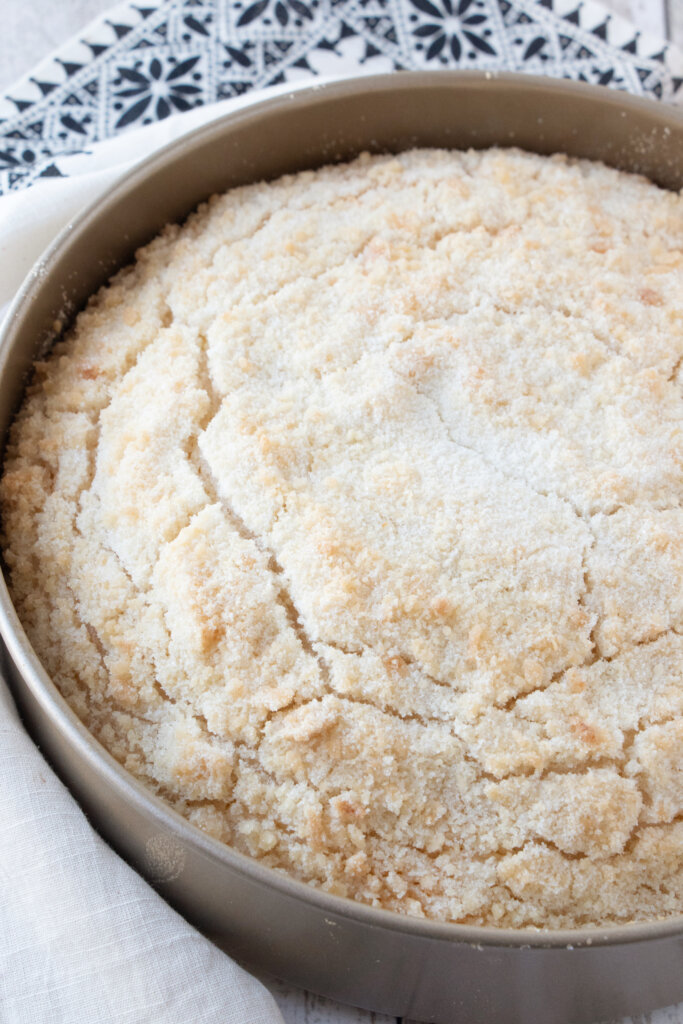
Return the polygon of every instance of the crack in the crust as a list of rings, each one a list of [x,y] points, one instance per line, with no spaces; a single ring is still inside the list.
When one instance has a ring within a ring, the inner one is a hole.
[[[240,763],[240,767],[247,766],[248,777],[252,778],[258,775],[260,775],[275,787],[279,788],[286,784],[287,780],[283,780],[279,778],[264,765],[262,761],[258,759],[259,748],[250,746],[244,741],[233,741],[236,764]],[[245,776],[245,773],[240,770],[237,778],[241,780]]]
[[[180,802],[186,807],[191,809],[207,807],[212,808],[220,808],[225,814],[236,803],[235,799],[229,800],[218,798],[180,798]]]
[[[527,488],[529,492],[545,498],[559,500],[579,520],[590,535],[591,543],[582,550],[583,591],[577,598],[578,606],[587,611],[589,621],[591,617],[586,606],[586,601],[591,593],[587,561],[590,551],[596,547],[597,538],[591,524],[590,517],[586,517],[570,500],[552,491],[548,492],[535,487],[524,478],[511,474],[496,464],[491,462],[480,452],[473,447],[462,443],[454,437],[451,427],[444,417],[438,401],[413,381],[410,381],[416,393],[430,403],[443,427],[449,440],[456,448],[463,449],[475,455],[484,465],[508,479]],[[540,689],[545,689],[571,667],[585,667],[597,661],[597,647],[595,632],[599,625],[601,619],[597,616],[589,635],[591,650],[582,663],[578,666],[567,665],[557,671],[547,680],[530,690],[514,695],[502,708],[507,711],[511,709],[517,701]]]
[[[198,362],[197,366],[199,387],[205,392],[209,404],[205,415],[198,425],[198,431],[193,440],[194,444],[193,449],[199,456],[198,441],[199,437],[208,427],[221,408],[221,399],[216,390],[210,370],[209,359],[208,340],[204,332],[200,332],[197,337],[198,347]],[[210,473],[211,482],[213,488],[213,480]]]
[[[615,501],[603,507],[596,507],[593,503],[583,513],[570,496],[551,490],[545,490],[532,483],[526,476],[518,476],[509,472],[498,463],[489,461],[483,453],[476,448],[454,437],[450,425],[445,421],[438,402],[434,397],[424,390],[405,372],[398,369],[400,376],[422,396],[433,404],[452,442],[459,447],[476,455],[489,467],[508,479],[526,485],[530,491],[542,497],[553,498],[568,505],[578,517],[588,524],[591,517],[599,515],[610,517],[625,509],[634,507],[632,503],[619,503]],[[543,304],[538,304],[520,309],[509,308],[488,296],[483,296],[466,310],[453,310],[442,317],[443,326],[451,325],[460,318],[489,307],[508,316],[513,316],[531,309],[540,309],[546,312],[554,312]],[[599,343],[604,345],[608,353],[626,358],[638,370],[645,368],[625,352],[612,348],[606,338],[602,338],[590,323],[572,313],[565,313],[563,314],[583,324]],[[387,347],[387,352],[414,339],[415,328],[421,326],[417,323],[406,337],[396,341],[391,341]],[[658,511],[678,509],[682,506],[680,501],[666,506],[656,506]],[[681,356],[671,376],[663,379],[671,381],[683,361]]]
[[[374,704],[371,700],[362,700],[340,693],[331,685],[329,667],[320,653],[315,648],[301,623],[298,611],[286,588],[281,584],[278,599],[285,609],[288,621],[297,634],[304,649],[318,661],[326,688],[350,703],[372,707],[376,711],[403,722],[414,721],[424,725],[432,724],[448,727],[449,721],[414,714],[404,715],[394,710]],[[282,577],[284,572],[274,553],[263,546],[263,542],[219,495],[211,472],[205,464],[195,439],[195,445],[190,459],[199,473],[209,497],[218,500],[230,522],[241,535],[250,539],[268,556],[270,566],[275,575]],[[496,782],[526,774],[526,772],[513,772],[500,777],[487,773],[476,757],[467,749],[467,745],[461,738],[454,734],[463,746],[463,759],[476,767],[482,779]],[[215,413],[217,398],[212,387],[204,342],[202,347],[203,365],[200,371],[202,382],[207,389],[211,407],[208,417]],[[573,772],[550,766],[535,777],[540,781],[548,774],[569,774],[580,775],[600,765],[593,761],[581,772]],[[304,706],[317,698],[298,703],[294,701],[284,707],[270,712],[262,726],[276,716],[296,707]],[[215,736],[208,728],[205,719],[191,711],[183,702],[183,710],[210,736]],[[415,660],[403,654],[401,658],[408,664],[416,665],[421,672],[434,683],[452,690],[450,684],[426,675]],[[153,684],[159,696],[172,704],[176,702],[164,689],[157,679]],[[348,655],[360,656],[366,648],[360,651],[332,643],[328,644]],[[238,741],[235,745],[236,750],[243,750],[253,757],[256,748]],[[117,552],[109,548],[133,586],[133,580]],[[103,670],[107,672],[104,660],[104,648],[98,636],[96,646],[99,652]],[[92,465],[90,475],[91,482],[95,474],[94,458],[96,446],[90,449]],[[96,633],[90,623],[84,623],[89,635]],[[267,773],[275,785],[281,784],[277,777]],[[513,702],[529,695],[528,691],[513,698]],[[565,673],[564,669],[552,676],[551,682]],[[74,528],[79,532],[75,516]],[[140,714],[133,713],[133,717],[141,718]],[[610,767],[614,767],[614,762],[608,762]]]
[[[614,344],[613,340],[609,333],[601,331],[599,327],[586,316],[570,310],[566,305],[560,306],[545,305],[541,303],[536,303],[525,305],[519,308],[509,307],[499,300],[495,300],[491,303],[495,309],[510,317],[522,312],[541,310],[550,314],[557,313],[572,321],[580,327],[586,330],[598,344],[603,346],[607,355],[626,360],[635,371],[641,372],[648,367],[641,362],[623,347]]]
[[[669,382],[674,383],[678,383],[676,379],[679,371],[683,365],[683,355],[677,361],[674,366],[667,380]]]
[[[262,554],[266,555],[268,569],[275,578],[274,582],[276,589],[276,602],[283,608],[288,623],[297,637],[303,650],[317,661],[320,667],[323,683],[328,682],[329,668],[324,659],[314,646],[303,625],[300,614],[284,581],[285,573],[274,551],[265,544],[263,538],[253,532],[230,504],[219,495],[205,461],[200,455],[195,465],[200,467],[201,479],[206,489],[210,488],[230,525],[234,527],[242,538],[251,540]]]
[[[106,680],[110,680],[110,673],[106,663],[107,651],[96,628],[88,621],[84,619],[79,609],[80,602],[69,583],[65,582],[65,586],[71,598],[71,608],[76,621],[85,632],[97,653],[101,669]],[[79,686],[79,691],[84,698],[94,717],[93,692],[87,685],[81,682],[79,674],[75,673],[73,677]],[[138,708],[134,710],[124,707],[114,709],[121,713],[129,716],[148,725],[154,726],[158,724],[146,717]]]
[[[256,297],[252,294],[234,299],[231,307],[234,312],[246,306],[251,309],[255,302],[263,303],[275,297],[286,299],[289,290],[300,287],[302,282],[315,283],[328,274],[335,272],[358,259],[377,237],[376,233],[370,233],[346,253],[338,262],[327,264],[318,271],[306,273],[302,271],[293,278],[260,293]],[[440,241],[453,235],[470,233],[470,230],[458,229],[441,233],[435,230],[433,239],[425,240],[424,247],[433,250]],[[484,224],[478,224],[471,231],[481,227],[489,237],[495,237],[499,231],[487,228]],[[462,311],[452,310],[445,319],[446,323],[453,316],[462,315]],[[485,298],[475,303],[474,309],[487,302]],[[360,361],[365,353],[362,353],[358,359],[347,365],[347,368]]]
[[[232,238],[227,243],[220,241],[208,251],[208,257],[211,262],[211,269],[215,269],[216,262],[220,254],[245,241],[253,242],[263,231],[273,219],[277,215],[284,213],[294,214],[296,220],[300,220],[302,215],[314,209],[314,203],[300,206],[292,206],[288,200],[284,205],[280,205],[264,213],[259,223],[254,226],[248,227],[246,233]],[[350,203],[354,203],[362,197],[374,191],[381,191],[382,185],[373,181],[364,185],[359,189],[334,201],[329,205],[333,208],[338,205],[342,208]],[[210,208],[206,212],[211,213]]]
[[[563,850],[561,846],[551,840],[534,833],[516,847],[511,847],[509,850],[499,849],[498,853],[504,857],[521,852],[529,845],[540,846],[550,850],[558,854],[564,859],[576,862],[594,861],[587,853],[573,853]],[[604,858],[608,860],[621,854],[614,854],[609,858]]]
[[[214,503],[219,505],[227,521],[243,539],[250,540],[267,559],[268,569],[272,574],[276,592],[276,602],[283,608],[288,623],[296,635],[304,651],[318,662],[323,683],[328,681],[329,667],[309,636],[303,624],[301,615],[292,598],[285,581],[285,572],[273,549],[267,546],[263,537],[253,532],[235,509],[219,492],[211,471],[197,444],[193,450],[191,459],[207,493]]]
[[[199,726],[201,730],[211,737],[222,740],[226,739],[210,730],[205,717],[199,712],[195,711],[185,699],[181,699],[179,705],[183,712]],[[149,601],[149,590],[145,591],[139,589],[135,584],[127,568],[118,553],[103,542],[102,546],[113,555],[122,571],[134,589],[136,594]],[[167,691],[156,675],[151,678],[152,686],[163,701],[171,705],[178,705],[178,700]],[[168,642],[171,638],[171,635],[164,621],[164,626]],[[238,741],[230,739],[229,741],[236,747]]]
[[[286,212],[293,213],[298,219],[312,209],[313,205],[298,207],[293,207],[288,203],[282,207],[266,212],[260,222],[246,234],[231,239],[229,243],[219,242],[208,254],[213,270],[220,254],[230,247],[245,241],[254,241],[268,225],[276,215]],[[301,280],[314,281],[329,271],[337,270],[348,261],[356,258],[370,244],[376,239],[384,226],[380,224],[377,230],[371,230],[360,245],[349,251],[339,263],[326,266],[321,272],[311,275],[299,274],[272,290],[264,292],[258,297],[258,302],[279,294],[290,286],[298,284]],[[474,225],[461,226],[448,230],[435,229],[430,238],[423,243],[424,248],[433,250],[446,238],[456,235],[467,235],[483,230],[489,238],[496,238],[508,225],[502,228],[490,227],[480,221]],[[333,209],[337,204],[342,208],[374,192],[381,193],[384,189],[384,185],[373,181],[331,205]],[[233,310],[244,304],[252,304],[255,298],[251,296],[234,301]]]
[[[301,698],[296,694],[285,704],[279,707],[268,710],[261,721],[261,740],[268,724],[275,719],[278,715],[293,711],[305,706],[314,698],[305,697]]]
[[[416,393],[431,405],[443,427],[450,442],[453,446],[475,455],[481,463],[501,476],[515,483],[523,485],[531,493],[547,499],[554,499],[565,505],[576,517],[585,523],[585,517],[573,503],[570,499],[565,497],[554,491],[547,491],[534,486],[525,478],[511,473],[496,463],[492,462],[480,451],[474,447],[465,443],[454,436],[451,425],[445,419],[438,401],[434,396],[420,387],[418,383],[407,377],[403,377]]]
[[[176,705],[177,701],[163,686],[156,677],[153,681],[153,687],[162,700],[163,701],[172,705]],[[190,716],[198,720],[199,716],[190,712],[183,702],[183,709],[189,712]]]
[[[562,668],[551,674],[547,679],[527,690],[524,690],[514,694],[501,704],[492,703],[492,707],[507,714],[513,711],[519,703],[528,697],[545,690],[562,679],[566,672],[573,668],[589,667],[589,664],[594,664],[594,662],[577,665],[569,665]]]
[[[638,735],[652,724],[660,724],[658,723],[648,723],[647,727],[640,719],[636,726],[622,730],[622,740],[621,759],[624,764],[630,761],[634,746],[635,741]]]
[[[482,453],[472,446],[465,444],[453,436],[451,426],[446,422],[437,399],[421,388],[413,381],[409,381],[414,390],[432,405],[452,444],[473,454],[485,465],[507,479],[524,486],[532,493],[542,497],[558,500],[566,506],[584,526],[590,535],[591,539],[590,545],[584,549],[582,556],[583,591],[578,598],[579,606],[586,609],[586,600],[592,592],[588,562],[589,553],[597,546],[597,536],[593,527],[592,518],[596,513],[584,513],[569,499],[553,491],[545,491],[534,486],[526,478],[510,473],[497,464],[489,461]],[[520,700],[539,689],[544,689],[556,681],[570,668],[584,668],[600,662],[609,662],[623,654],[623,650],[611,657],[599,655],[596,634],[602,620],[597,614],[589,635],[591,650],[584,660],[578,665],[568,665],[554,673],[548,680],[532,690],[528,690],[515,695],[499,707],[507,712]],[[655,641],[668,632],[675,631],[676,627],[669,627],[647,641],[640,641],[629,644],[626,650]],[[611,511],[600,513],[607,516],[615,514],[623,506],[618,506]]]
[[[95,431],[96,436],[92,445],[88,446],[87,450],[89,454],[87,479],[74,497],[75,513],[76,519],[81,510],[84,497],[92,489],[97,469],[97,455],[101,438],[102,416],[111,405],[112,395],[110,391],[107,396],[108,400],[97,409],[91,421],[91,426]],[[120,390],[121,386],[129,374],[135,370],[144,354],[155,343],[156,337],[153,333],[149,340],[142,347],[131,353],[129,358],[123,368],[120,376],[115,381],[116,389]],[[166,304],[160,313],[160,321],[163,325],[164,318],[173,320],[173,313]]]
[[[376,704],[372,701],[351,697],[334,687],[329,665],[319,649],[320,645],[328,646],[348,656],[362,656],[364,652],[382,653],[366,645],[361,645],[360,649],[329,640],[313,641],[304,628],[300,614],[286,586],[280,582],[277,601],[285,610],[288,622],[295,632],[304,650],[318,661],[321,672],[321,679],[326,690],[349,702],[367,706],[402,722],[414,721],[425,726],[432,724],[448,728],[463,746],[463,759],[475,766],[483,779],[497,782],[509,778],[531,776],[540,781],[550,774],[583,774],[600,767],[615,767],[615,760],[607,758],[592,759],[580,773],[560,766],[546,766],[541,773],[524,769],[499,777],[487,772],[461,736],[455,731],[451,720],[416,714],[404,715],[393,708]],[[196,437],[191,454],[191,460],[210,498],[221,506],[227,519],[242,537],[251,540],[268,558],[268,566],[281,581],[285,572],[274,551],[265,545],[263,537],[254,533],[231,505],[221,496],[210,468],[203,457]],[[523,479],[509,474],[487,461],[481,453],[455,440],[435,400],[414,385],[417,392],[432,403],[453,444],[470,451],[485,464],[540,496],[559,500],[585,525],[591,537],[591,544],[582,557],[584,590],[578,601],[583,604],[590,589],[586,561],[587,553],[596,545],[596,537],[590,522],[571,502],[552,492],[540,492]],[[201,338],[200,381],[209,398],[210,409],[205,419],[204,430],[221,405],[209,371],[206,339]],[[591,652],[580,666],[566,666],[554,673],[539,689],[545,688],[558,680],[572,667],[586,667],[598,661],[595,639],[596,622],[591,631]],[[452,684],[427,674],[417,660],[402,652],[398,655],[406,664],[416,666],[422,675],[436,685],[453,692]],[[280,715],[299,708],[319,699],[319,695],[309,700],[294,701],[269,713],[261,728]],[[511,698],[503,707],[510,711],[515,703],[534,692],[528,690]]]
[[[289,291],[298,288],[302,283],[313,284],[317,282],[322,278],[339,270],[359,257],[368,244],[372,241],[372,237],[368,237],[347,252],[342,259],[332,264],[327,264],[317,271],[309,272],[302,270],[293,278],[269,289],[265,289],[257,294],[249,294],[233,299],[231,309],[234,313],[246,307],[249,311],[253,310],[255,304],[263,304],[276,297],[286,299]]]
[[[647,735],[650,729],[678,721],[679,716],[673,715],[668,715],[660,719],[645,721],[641,718],[636,726],[623,731],[623,741],[620,761],[623,777],[631,779],[638,788],[643,802],[637,825],[640,830],[653,826],[670,824],[676,821],[677,817],[683,818],[683,813],[663,822],[652,822],[647,819],[647,815],[654,805],[654,801],[652,795],[646,791],[640,779],[642,767],[635,753],[635,744],[639,737]]]
[[[198,436],[194,441],[190,458],[206,492],[213,503],[219,504],[228,522],[243,539],[248,539],[267,557],[269,569],[275,578],[274,582],[277,590],[276,600],[283,609],[288,622],[306,653],[318,662],[323,683],[329,684],[329,667],[319,651],[315,647],[304,626],[301,615],[285,582],[285,572],[274,550],[267,545],[264,538],[253,531],[230,503],[221,494],[210,467],[200,450]],[[220,407],[220,398],[217,394],[210,371],[206,339],[202,336],[200,340],[200,380],[209,400],[209,409],[206,419],[207,426]]]
[[[500,861],[521,852],[528,846],[542,846],[555,852],[570,861],[595,861],[589,854],[580,852],[573,853],[564,850],[556,843],[530,829],[529,834],[522,842],[508,846],[500,846],[483,855],[467,850],[467,860],[481,864]],[[414,845],[408,848],[432,860],[437,860],[448,853],[450,847],[457,846],[457,830],[454,825],[449,825],[452,835],[452,840],[436,851],[428,851],[425,847]],[[256,776],[261,776],[264,781],[279,787],[286,784],[287,780],[276,777],[259,761],[250,758],[249,770]],[[365,839],[373,839],[383,844],[393,843],[393,835],[380,833],[376,828],[364,827],[361,823],[360,827]],[[317,787],[311,787],[318,798],[323,796],[327,802],[347,792],[347,786],[333,786],[323,792]],[[300,835],[292,825],[286,825],[279,816],[277,806],[269,810],[272,820],[304,844],[306,839]],[[625,844],[623,849],[601,860],[608,862],[616,860],[625,854],[627,844],[640,839],[637,824]],[[338,846],[336,852],[344,854],[343,846]],[[647,827],[658,827],[659,824]],[[665,826],[672,823],[661,823]]]
[[[596,758],[589,753],[584,762],[572,765],[551,763],[540,769],[524,768],[499,775],[486,770],[479,759],[472,752],[465,738],[453,728],[455,723],[446,719],[439,719],[417,713],[403,714],[392,708],[377,705],[371,699],[366,699],[337,690],[333,687],[333,695],[341,702],[354,707],[367,707],[378,713],[403,724],[414,723],[427,729],[433,725],[445,730],[459,743],[462,760],[477,770],[477,782],[497,784],[517,779],[529,779],[539,784],[555,776],[582,778],[593,772],[608,769],[626,781],[632,781],[637,787],[637,780],[624,774],[622,769],[627,759],[623,755],[623,750],[616,756],[603,755]],[[292,710],[298,711],[320,701],[320,696],[314,696],[303,701],[271,712],[269,722],[288,715]],[[264,735],[257,746],[248,748],[257,753],[266,737]]]
[[[64,585],[71,599],[71,609],[75,620],[85,632],[97,654],[101,669],[104,674],[105,679],[109,679],[110,675],[106,663],[106,651],[99,635],[93,626],[82,617],[79,607],[80,603],[70,583],[65,578]],[[79,690],[86,699],[86,703],[92,710],[93,700],[93,694],[91,689],[81,681],[80,674],[75,672],[73,678],[79,685]]]
[[[625,656],[635,649],[643,647],[648,647],[656,643],[669,634],[681,635],[681,625],[677,623],[669,626],[652,636],[638,641],[633,641],[612,655],[605,655],[599,656],[596,660],[585,665],[575,666],[578,668],[598,666],[604,664],[609,664],[616,661]]]
[[[76,535],[83,537],[78,520],[82,511],[85,497],[92,490],[97,470],[97,456],[101,439],[102,417],[111,404],[112,394],[105,389],[108,399],[90,417],[90,427],[94,430],[95,436],[92,444],[87,445],[87,470],[86,477],[73,499],[72,529]],[[118,390],[128,375],[136,368],[144,354],[156,341],[153,333],[146,344],[130,354],[129,358],[124,364],[120,377],[115,381]],[[170,325],[174,318],[171,308],[164,302],[159,314],[162,327]],[[117,553],[109,545],[103,544],[117,559],[136,592],[139,592],[127,569]],[[54,473],[50,479],[54,486]],[[73,411],[67,408],[65,412]]]
[[[579,595],[578,604],[584,610],[589,622],[592,616],[587,604],[593,592],[589,564],[590,553],[596,550],[597,544],[597,535],[592,525],[590,517],[584,519],[577,511],[577,516],[585,525],[591,537],[591,544],[582,550],[582,558],[583,593]],[[597,631],[601,622],[600,614],[594,613],[595,617],[589,633],[590,649],[580,667],[587,667],[599,661],[599,653],[597,637]]]
[[[647,736],[648,732],[652,729],[678,722],[680,718],[679,714],[672,712],[659,717],[649,718],[642,716],[634,726],[622,730],[623,740],[620,758],[621,764],[628,765],[631,761],[635,752],[635,745],[639,737]]]
[[[265,212],[258,224],[250,228],[247,228],[247,232],[236,237],[231,238],[229,242],[218,241],[209,251],[207,255],[210,262],[210,267],[213,271],[216,267],[216,263],[220,255],[234,246],[248,240],[253,240],[259,235],[272,219],[277,211],[276,208]],[[212,211],[208,210],[205,212],[209,213]]]
[[[523,768],[511,771],[501,775],[490,775],[491,781],[499,783],[517,779],[528,779],[538,783],[546,781],[549,777],[560,776],[570,776],[578,779],[587,776],[590,772],[608,769],[613,770],[621,779],[627,779],[619,769],[620,759],[618,755],[613,756],[605,755],[595,756],[589,753],[583,762],[578,761],[571,764],[552,762],[539,769],[531,768]]]
[[[601,858],[598,862],[608,864],[633,853],[649,831],[670,831],[675,825],[683,823],[683,812],[680,812],[667,821],[647,822],[638,821],[631,833],[626,840],[621,850],[605,858]],[[588,857],[589,861],[594,859]]]
[[[596,668],[619,660],[638,648],[651,646],[657,643],[664,637],[670,634],[681,635],[681,627],[677,624],[668,627],[652,637],[639,641],[635,641],[611,656],[600,656],[592,660],[587,660],[579,665],[570,665],[554,673],[547,682],[536,688],[516,694],[510,698],[502,705],[492,705],[499,710],[506,712],[511,711],[514,707],[539,690],[546,690],[552,685],[561,681],[566,674],[573,669],[579,670],[583,668]]]
[[[332,696],[341,701],[351,705],[370,708],[380,714],[402,723],[414,723],[427,727],[434,725],[448,730],[450,735],[464,746],[464,741],[449,729],[452,722],[448,719],[433,717],[416,712],[402,713],[390,706],[376,704],[370,699],[352,695],[342,689],[335,687],[334,683],[330,681],[330,690],[323,696]],[[273,719],[292,710],[299,710],[322,699],[320,695],[316,695],[298,704],[282,708],[272,713]],[[468,759],[467,753],[462,750],[464,759]],[[490,776],[493,781],[494,776]]]
[[[395,650],[386,651],[369,644],[350,645],[327,639],[320,639],[316,643],[338,651],[347,656],[361,657],[366,653],[375,655],[381,659],[387,658],[399,664],[404,663],[406,667],[413,667],[417,669],[423,678],[441,688],[445,689],[454,694],[459,692],[452,683],[429,674],[415,657],[402,650]]]
[[[110,673],[106,663],[108,652],[97,630],[93,624],[83,618],[79,610],[79,602],[70,585],[66,584],[73,601],[73,611],[77,621],[81,624],[98,653],[101,667],[106,679],[110,679]],[[149,725],[159,725],[148,718],[138,709],[123,708],[117,709],[132,717]],[[164,703],[176,704],[176,700],[167,693],[155,677],[151,684]]]

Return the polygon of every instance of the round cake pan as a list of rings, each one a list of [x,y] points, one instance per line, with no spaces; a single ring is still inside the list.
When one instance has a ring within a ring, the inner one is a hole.
[[[94,740],[64,702],[30,647],[3,583],[0,595],[0,627],[6,648],[4,669],[30,732],[102,834],[180,912],[246,965],[336,999],[389,1014],[445,1024],[576,1024],[637,1013],[683,1000],[683,919],[577,931],[512,931],[430,922],[381,911],[323,893],[259,865],[202,834],[130,777]],[[210,124],[153,156],[71,224],[49,250],[13,305],[0,350],[0,437],[3,441],[23,393],[32,363],[53,339],[57,324],[67,323],[97,288],[168,222],[182,220],[203,198],[230,187],[352,157],[361,151],[397,151],[418,145],[462,148],[512,145],[541,153],[566,152],[644,174],[666,189],[683,187],[683,115],[675,109],[604,89],[522,75],[438,72],[362,78],[298,91],[257,103]]]

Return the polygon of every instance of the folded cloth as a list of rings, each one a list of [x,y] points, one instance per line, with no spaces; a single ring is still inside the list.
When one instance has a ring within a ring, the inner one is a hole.
[[[63,784],[58,780],[22,727],[5,683],[0,679],[0,1020],[13,1024],[151,1024],[282,1024],[282,1017],[270,993],[177,914],[99,838]],[[256,100],[256,96],[220,104],[134,132],[96,146],[73,177],[45,181],[0,199],[0,306],[7,307],[23,277],[58,231],[86,204],[96,199],[135,163],[161,145],[232,108]]]
[[[278,1024],[283,1022],[274,1000],[264,987],[189,925],[104,843],[91,827],[64,785],[57,779],[23,729],[5,685],[0,682],[0,1019],[15,1024]]]

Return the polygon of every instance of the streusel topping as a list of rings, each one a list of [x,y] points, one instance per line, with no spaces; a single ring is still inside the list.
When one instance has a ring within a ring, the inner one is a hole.
[[[507,150],[479,152],[420,151],[377,157],[234,190],[203,205],[182,227],[170,227],[92,300],[63,341],[40,364],[12,432],[2,483],[5,558],[18,611],[39,657],[79,716],[119,761],[201,828],[250,856],[333,893],[410,914],[476,924],[555,927],[661,918],[683,912],[683,553],[682,526],[683,197],[601,165]]]

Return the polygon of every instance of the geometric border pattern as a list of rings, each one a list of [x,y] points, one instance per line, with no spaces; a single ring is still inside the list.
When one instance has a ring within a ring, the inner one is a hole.
[[[87,150],[96,142],[148,123],[257,88],[327,75],[433,68],[468,68],[523,71],[585,81],[667,101],[683,98],[683,55],[673,46],[646,34],[594,3],[577,0],[155,0],[117,5],[16,84],[0,100],[0,193],[24,187],[41,178],[69,174],[63,158]]]

